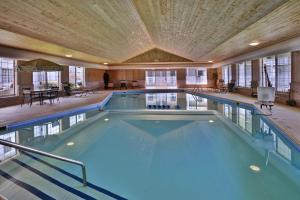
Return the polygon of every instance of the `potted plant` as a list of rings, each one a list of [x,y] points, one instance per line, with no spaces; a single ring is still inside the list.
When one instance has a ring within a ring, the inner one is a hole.
[[[253,97],[257,97],[257,88],[259,85],[258,86],[258,81],[254,80],[252,81],[251,82],[251,96]]]
[[[64,90],[66,96],[71,96],[72,84],[68,82],[63,82],[65,83],[62,83]]]
[[[234,92],[235,88],[235,80],[234,79],[229,82],[231,83],[228,83],[228,92]]]

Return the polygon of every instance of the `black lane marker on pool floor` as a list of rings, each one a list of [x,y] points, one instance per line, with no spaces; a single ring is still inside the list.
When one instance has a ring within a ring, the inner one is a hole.
[[[81,182],[82,184],[83,179],[73,174],[66,171],[65,170],[51,164],[31,154],[24,152],[21,153],[35,160],[48,166],[49,167],[54,169],[72,178],[77,181]],[[105,189],[91,183],[87,182],[87,186],[96,190],[106,195],[118,200],[127,200],[127,199],[111,192]]]
[[[50,196],[38,189],[26,183],[15,178],[9,174],[5,172],[0,169],[0,175],[10,181],[26,190],[36,196],[43,200],[54,200],[56,199]]]
[[[24,163],[23,162],[16,159],[12,159],[14,162],[27,169],[40,176],[45,179],[61,188],[65,189],[67,191],[84,199],[89,200],[96,200],[95,198],[86,194],[71,187],[51,177],[36,169]]]

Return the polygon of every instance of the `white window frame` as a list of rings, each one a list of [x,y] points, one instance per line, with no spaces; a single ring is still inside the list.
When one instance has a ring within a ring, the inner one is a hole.
[[[222,79],[224,80],[224,84],[227,84],[231,82],[232,78],[232,74],[231,65],[224,65],[226,66],[222,66]]]
[[[80,66],[69,66],[69,83],[73,84],[74,86],[74,87],[78,88],[81,87],[85,87],[85,68]],[[79,82],[77,79],[77,73],[79,69],[82,70],[82,83],[80,87]],[[74,75],[73,73],[74,79],[75,80],[71,80],[71,72],[72,74],[74,69]]]
[[[58,73],[57,76],[58,81],[57,79],[57,85],[60,89],[61,87],[61,72],[59,71],[43,71],[39,72],[32,72],[32,83],[34,87],[34,88],[39,89],[44,88],[48,88],[50,83],[49,82],[49,75],[48,73],[54,72]],[[43,79],[44,84],[34,84],[39,81],[37,81],[33,80],[35,79],[35,75],[39,75],[34,73],[40,73],[40,76],[44,78]]]
[[[0,57],[0,97],[16,96],[17,95],[16,91],[17,85],[16,67],[15,68],[16,61],[13,59],[8,58]],[[3,77],[5,77],[9,80],[7,82],[3,83]],[[4,76],[4,74],[3,74],[5,70],[3,69],[6,69],[6,73],[10,73],[8,75]],[[12,68],[10,68],[11,66],[12,64]]]
[[[149,70],[145,71],[145,83],[146,89],[176,89],[177,87],[177,74],[176,70]]]
[[[237,83],[238,87],[249,88],[251,87],[252,75],[252,64],[250,60],[248,61],[244,61],[240,63],[237,64],[237,75],[238,79]]]
[[[202,67],[198,67],[196,68],[186,68],[186,84],[189,85],[207,85],[208,81],[207,80],[207,68]],[[194,72],[195,73],[191,73],[192,69]]]
[[[290,88],[291,78],[292,74],[291,63],[291,54],[289,51],[288,53],[284,53],[265,57],[264,56],[261,60],[260,75],[260,86],[262,86],[266,87],[267,85],[266,76],[265,78],[264,64],[267,64],[267,69],[269,77],[273,87],[279,92],[288,92]],[[283,68],[283,71],[285,74],[284,78],[282,73],[280,73],[281,68]],[[280,62],[282,57],[284,59],[284,63]]]

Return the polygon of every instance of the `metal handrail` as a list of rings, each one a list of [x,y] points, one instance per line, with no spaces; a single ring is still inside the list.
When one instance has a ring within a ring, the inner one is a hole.
[[[86,174],[86,168],[84,163],[79,161],[74,160],[60,156],[52,154],[35,149],[17,144],[12,142],[1,139],[0,140],[0,144],[3,145],[15,148],[20,150],[29,152],[52,158],[55,159],[70,163],[81,166],[82,172],[82,180],[83,186],[85,186],[87,185]]]

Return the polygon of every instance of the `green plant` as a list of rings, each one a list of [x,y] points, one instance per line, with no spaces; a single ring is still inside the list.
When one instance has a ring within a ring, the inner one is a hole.
[[[253,97],[257,97],[257,88],[259,85],[258,86],[258,81],[253,80],[252,82],[251,80],[251,96]]]
[[[287,105],[292,106],[296,106],[296,101],[294,99],[290,99],[286,101]]]
[[[292,83],[290,83],[290,88],[288,92],[289,93],[289,97],[287,101],[286,100],[287,105],[292,106],[296,106],[296,102],[293,98],[292,100]]]

